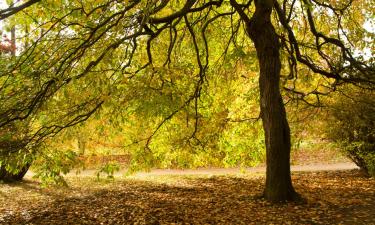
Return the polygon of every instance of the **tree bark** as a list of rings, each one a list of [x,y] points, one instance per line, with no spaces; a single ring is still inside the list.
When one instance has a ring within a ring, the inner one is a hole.
[[[281,65],[280,54],[279,55],[280,45],[279,40],[271,21],[271,15],[273,4],[273,0],[259,0],[255,2],[256,9],[254,14],[247,24],[247,31],[255,46],[259,63],[260,69],[259,86],[260,84],[260,100],[261,116],[265,133],[266,151],[266,161],[267,165],[266,174],[266,183],[264,193],[264,198],[272,202],[293,201],[299,199],[298,195],[295,191],[292,185],[290,169],[290,150],[291,146],[290,139],[290,131],[287,119],[284,105],[282,99],[279,86]]]

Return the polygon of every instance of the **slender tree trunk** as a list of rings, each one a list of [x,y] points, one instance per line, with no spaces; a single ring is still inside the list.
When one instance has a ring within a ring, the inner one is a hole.
[[[11,55],[14,56],[16,55],[16,32],[14,24],[13,27],[11,29]]]
[[[14,24],[11,28],[11,32],[10,30],[11,34],[11,55],[14,56],[16,55],[16,29]],[[11,1],[10,4],[10,6],[13,5],[13,1]]]
[[[273,4],[273,0],[259,0],[255,2],[256,6],[256,10],[247,27],[249,35],[255,45],[259,62],[260,70],[260,76],[259,80],[260,90],[260,98],[261,116],[265,133],[267,166],[266,173],[266,184],[264,192],[264,196],[268,201],[276,202],[292,200],[296,200],[298,196],[292,185],[290,169],[290,131],[283,102],[281,96],[279,87],[281,64],[279,52],[280,46],[278,38],[274,28],[271,22],[271,15]]]

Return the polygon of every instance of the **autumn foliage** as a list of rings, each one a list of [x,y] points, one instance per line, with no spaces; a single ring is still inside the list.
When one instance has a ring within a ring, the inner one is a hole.
[[[16,47],[14,43],[5,35],[3,35],[3,40],[0,40],[0,53],[11,53],[15,51],[16,49]]]

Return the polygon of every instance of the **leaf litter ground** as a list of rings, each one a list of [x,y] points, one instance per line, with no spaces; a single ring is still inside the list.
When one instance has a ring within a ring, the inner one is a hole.
[[[102,180],[98,181],[93,177],[85,177],[73,176],[66,178],[70,187],[60,188],[56,187],[42,188],[37,181],[29,179],[16,185],[0,184],[0,224],[375,224],[375,180],[371,178],[366,178],[355,169],[345,171],[307,172],[293,172],[293,178],[296,189],[308,202],[303,204],[290,203],[284,204],[271,204],[261,199],[254,197],[261,194],[264,182],[264,173],[254,173],[225,176],[194,175],[190,176],[164,176],[160,175],[154,176],[131,177],[112,180]]]

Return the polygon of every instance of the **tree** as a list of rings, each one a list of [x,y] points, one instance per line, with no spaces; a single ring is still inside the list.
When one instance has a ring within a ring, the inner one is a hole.
[[[0,180],[5,182],[20,181],[24,176],[28,170],[31,165],[30,154],[12,154],[21,150],[24,152],[29,152],[30,149],[23,149],[27,146],[28,140],[29,129],[30,129],[28,120],[16,123],[9,124],[0,128],[0,132],[1,136],[0,141],[0,154],[1,158],[0,163]],[[6,34],[2,35],[4,40],[0,43],[0,54],[10,54],[10,56],[14,57],[16,53],[16,31],[13,25],[10,30],[11,39],[9,39]],[[4,62],[6,66],[7,61],[5,57]],[[22,160],[23,157],[26,160]]]
[[[236,1],[232,0],[231,3],[241,15],[242,19],[245,21],[248,34],[253,41],[256,49],[260,68],[259,82],[260,88],[260,103],[262,120],[265,133],[267,166],[266,187],[264,193],[265,198],[272,201],[296,200],[297,194],[292,185],[290,170],[290,150],[291,146],[290,135],[290,131],[286,116],[284,105],[280,92],[279,85],[281,66],[281,61],[279,52],[280,48],[278,37],[274,27],[271,22],[271,16],[273,4],[273,0],[261,1],[255,1],[255,11],[251,19],[243,11]]]
[[[332,102],[329,109],[329,115],[325,129],[328,137],[335,142],[352,161],[368,175],[375,176],[375,122],[375,101],[372,96],[374,95],[373,91],[363,90],[353,87],[347,87],[341,91],[345,93],[343,94],[335,96],[336,98],[331,99]]]
[[[213,43],[207,38],[214,23],[230,24],[227,46],[223,51],[224,56],[230,46],[234,48],[238,46],[237,39],[244,35],[239,24],[243,23],[248,36],[254,44],[260,71],[259,76],[261,116],[265,133],[267,162],[266,184],[264,194],[265,199],[275,202],[300,199],[293,188],[290,173],[290,132],[280,88],[280,79],[283,72],[283,89],[294,98],[305,100],[310,96],[330,93],[338,85],[349,82],[367,88],[374,88],[374,69],[363,56],[356,56],[356,52],[371,48],[372,37],[370,32],[364,31],[361,25],[373,18],[370,1],[355,2],[351,0],[345,0],[330,2],[314,0],[259,0],[239,2],[235,0],[188,1],[145,1],[135,0],[124,3],[110,0],[92,3],[84,2],[65,2],[60,5],[52,1],[41,2],[21,11],[33,19],[29,22],[34,30],[26,37],[32,40],[30,47],[26,48],[9,70],[1,71],[4,77],[16,74],[19,80],[30,79],[28,73],[32,75],[40,85],[23,87],[33,90],[27,97],[18,92],[11,98],[6,98],[7,109],[0,111],[0,127],[43,111],[47,104],[59,108],[61,103],[70,105],[71,111],[66,108],[49,119],[37,129],[32,140],[37,141],[56,134],[66,127],[73,126],[87,119],[116,93],[116,87],[126,84],[137,76],[153,76],[163,68],[180,63],[175,55],[179,53],[195,56],[195,67],[185,71],[191,76],[192,87],[187,89],[188,96],[174,106],[164,112],[162,118],[150,135],[142,140],[145,145],[145,151],[149,150],[152,139],[169,120],[185,109],[194,109],[194,128],[189,138],[195,140],[199,124],[199,100],[210,69],[209,64],[219,58]],[[307,70],[307,76],[314,75],[323,77],[315,89],[309,92],[298,90],[296,85],[300,78],[298,70]],[[83,89],[84,97],[68,103],[62,93],[73,90],[78,82]],[[162,42],[162,38],[170,39],[168,47],[155,52],[158,45]],[[178,50],[178,44],[184,42],[190,43],[190,47]]]

